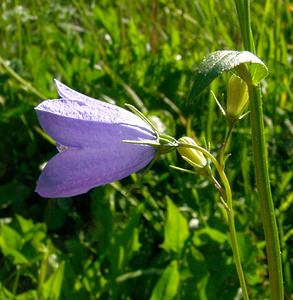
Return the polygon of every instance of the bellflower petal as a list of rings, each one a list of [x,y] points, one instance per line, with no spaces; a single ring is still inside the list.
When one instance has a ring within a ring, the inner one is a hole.
[[[144,167],[148,164],[153,157],[153,151],[149,152],[149,147],[144,145],[141,147],[133,147],[129,144],[126,144],[125,147],[118,149],[114,147],[110,148],[92,148],[74,149],[66,150],[54,156],[48,163],[42,172],[38,182],[36,190],[41,196],[54,198],[55,197],[66,197],[81,194],[86,192],[93,187],[101,185],[124,178]]]
[[[70,88],[56,79],[54,79],[58,94],[60,97],[61,98],[71,99],[84,101],[91,100],[102,102],[103,104],[107,104],[103,102],[90,97],[76,91]]]
[[[146,166],[154,157],[156,153],[155,148],[147,145],[123,143],[123,140],[155,140],[155,134],[149,125],[133,113],[119,107],[88,97],[69,88],[56,80],[58,92],[62,98],[55,100],[45,100],[35,108],[40,123],[45,132],[54,139],[60,152],[49,161],[43,171],[38,181],[36,191],[43,197],[66,197],[84,193],[94,187],[124,178]]]

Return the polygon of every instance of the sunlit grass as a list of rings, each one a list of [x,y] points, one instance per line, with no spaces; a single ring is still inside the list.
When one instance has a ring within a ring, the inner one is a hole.
[[[177,299],[234,299],[237,293],[238,283],[229,244],[226,238],[225,211],[218,203],[218,195],[206,180],[171,170],[168,165],[184,162],[173,154],[169,154],[146,173],[136,174],[117,183],[96,189],[88,194],[71,199],[48,200],[39,198],[34,192],[41,165],[57,151],[40,132],[33,107],[44,98],[57,98],[52,78],[57,78],[75,89],[97,98],[123,105],[129,102],[151,116],[159,116],[169,134],[179,137],[187,134],[211,144],[211,151],[219,149],[225,133],[225,121],[208,89],[191,103],[187,102],[195,68],[209,52],[221,49],[241,49],[242,42],[233,1],[164,1],[91,1],[65,1],[57,3],[53,1],[16,1],[2,0],[0,6],[0,190],[1,223],[0,246],[0,299],[19,299],[105,299],[150,299],[157,283],[177,254],[161,247],[166,237],[167,203],[175,203],[178,210],[171,210],[179,219],[199,221],[199,228],[192,231],[179,261],[180,282],[177,287]],[[271,180],[281,235],[286,296],[292,297],[292,196],[293,157],[292,128],[292,8],[289,1],[269,1],[251,1],[252,21],[258,56],[268,65],[270,74],[262,85]],[[237,227],[245,270],[253,299],[266,299],[267,284],[263,238],[255,192],[250,143],[249,118],[245,118],[237,127],[229,151],[233,154],[227,162],[229,169],[228,175],[233,183]],[[224,107],[226,102],[226,82],[223,76],[210,86]]]

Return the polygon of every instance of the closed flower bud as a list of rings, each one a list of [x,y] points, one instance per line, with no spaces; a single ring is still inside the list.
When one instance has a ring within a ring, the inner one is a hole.
[[[195,167],[202,168],[203,168],[207,165],[207,161],[205,157],[202,152],[193,148],[186,147],[181,145],[179,145],[178,150],[179,154],[190,163]],[[198,146],[198,145],[192,138],[188,137],[183,137],[178,140],[179,143],[190,145],[193,146]]]
[[[227,107],[226,113],[229,118],[238,119],[239,119],[240,116],[248,101],[249,97],[247,83],[239,77],[233,74],[229,80],[228,85]]]

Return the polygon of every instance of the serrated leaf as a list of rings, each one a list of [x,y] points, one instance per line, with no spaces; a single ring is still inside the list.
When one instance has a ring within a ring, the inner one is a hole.
[[[151,300],[171,300],[176,296],[179,285],[179,279],[178,264],[176,260],[173,260],[164,271],[162,275],[156,285],[153,291],[151,296]]]
[[[189,235],[188,225],[187,221],[174,204],[169,198],[167,201],[167,219],[165,224],[164,233],[164,242],[161,246],[167,251],[173,251],[179,255],[184,246],[184,244]]]
[[[256,56],[253,53],[246,51],[222,50],[214,52],[207,56],[204,60],[199,66],[195,74],[194,79],[193,85],[189,97],[189,101],[191,101],[205,88],[210,84],[213,80],[224,72],[229,71],[243,64],[247,63],[248,65],[252,80],[254,84],[257,84],[268,75],[268,70],[265,64]]]

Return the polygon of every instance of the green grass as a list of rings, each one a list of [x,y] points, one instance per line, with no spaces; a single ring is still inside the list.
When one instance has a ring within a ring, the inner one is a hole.
[[[135,1],[46,1],[16,1],[2,0],[0,6],[0,248],[0,299],[51,299],[189,299],[237,299],[239,285],[228,239],[224,208],[219,204],[217,191],[205,179],[189,174],[182,174],[168,167],[173,164],[186,167],[185,162],[174,153],[162,157],[150,170],[70,199],[42,199],[34,191],[36,181],[40,173],[40,166],[56,153],[55,146],[40,129],[33,107],[44,99],[57,97],[53,82],[53,77],[88,95],[123,106],[126,102],[134,105],[149,116],[158,116],[165,126],[167,133],[178,138],[184,135],[195,135],[204,145],[204,139],[210,143],[212,152],[219,150],[225,133],[225,121],[207,89],[190,104],[186,104],[196,67],[208,53],[222,49],[242,49],[241,37],[233,1]],[[267,1],[251,1],[252,24],[258,56],[268,65],[270,74],[262,85],[271,182],[281,238],[286,300],[293,296],[292,268],[293,246],[292,220],[293,216],[292,162],[293,150],[292,43],[292,5],[287,1]],[[244,269],[247,278],[251,299],[267,299],[269,294],[264,242],[252,164],[249,117],[238,124],[229,148],[232,154],[227,163],[227,172],[233,189],[236,224]],[[222,76],[210,86],[224,106],[227,76]],[[191,230],[188,224],[191,219],[198,219],[199,227]]]

